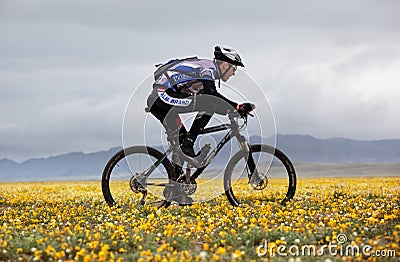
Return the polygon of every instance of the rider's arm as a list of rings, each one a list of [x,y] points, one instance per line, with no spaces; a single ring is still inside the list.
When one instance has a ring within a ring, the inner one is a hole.
[[[202,82],[204,88],[203,90],[204,94],[207,94],[215,96],[225,101],[229,104],[235,109],[237,109],[238,105],[239,104],[235,102],[230,100],[218,92],[214,81],[210,80],[204,80],[200,81]]]

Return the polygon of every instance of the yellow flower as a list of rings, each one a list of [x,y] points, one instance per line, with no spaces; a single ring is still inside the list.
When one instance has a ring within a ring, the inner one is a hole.
[[[376,221],[377,220],[373,217],[369,217],[368,220],[368,221],[370,224],[374,224]]]
[[[85,256],[83,260],[84,262],[88,262],[92,261],[91,256],[89,255],[85,255]]]
[[[235,250],[232,254],[232,259],[234,260],[239,258],[242,257],[242,256],[244,252],[243,252],[239,250]]]
[[[226,253],[226,249],[223,247],[218,247],[217,252],[217,253],[221,255],[225,255]]]
[[[54,257],[56,260],[60,260],[66,256],[64,255],[66,255],[64,251],[60,251],[55,253]]]
[[[92,249],[96,249],[99,245],[99,242],[98,241],[94,241],[89,243],[89,247]]]
[[[51,245],[49,247],[48,245],[45,251],[47,255],[52,256],[56,251]]]
[[[33,255],[34,255],[34,260],[36,261],[41,259],[42,255],[42,251],[40,250],[36,250]]]
[[[106,261],[108,256],[108,251],[106,250],[101,250],[99,253],[99,257],[100,261]]]

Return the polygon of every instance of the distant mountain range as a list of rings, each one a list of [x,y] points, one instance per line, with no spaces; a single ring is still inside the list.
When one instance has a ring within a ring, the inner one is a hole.
[[[365,141],[360,141],[341,138],[320,139],[306,135],[277,135],[277,147],[287,154],[293,163],[400,163],[400,139]],[[46,158],[34,158],[20,163],[7,159],[0,159],[0,181],[37,181],[60,180],[85,180],[92,179],[96,180],[100,179],[103,169],[109,158],[118,151],[121,147],[116,147],[108,150],[91,153],[74,152]],[[258,143],[263,140],[259,137],[250,137],[251,143]],[[226,155],[225,159],[229,158],[229,150],[225,150],[220,152]],[[220,161],[220,164],[225,163],[226,165],[226,160]]]
[[[286,153],[293,162],[304,163],[400,163],[400,139],[375,140],[367,141],[352,140],[344,138],[319,139],[308,135],[277,135],[277,147]]]

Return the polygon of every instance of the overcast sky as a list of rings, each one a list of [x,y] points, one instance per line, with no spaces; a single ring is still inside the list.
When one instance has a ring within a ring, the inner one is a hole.
[[[121,131],[125,108],[132,93],[141,82],[153,72],[154,64],[176,57],[192,56],[211,57],[214,44],[224,44],[236,48],[241,54],[246,65],[245,72],[255,79],[268,98],[274,113],[278,134],[307,134],[321,138],[340,137],[362,140],[400,138],[400,1],[395,0],[279,1],[115,1],[94,0],[90,1],[37,1],[0,0],[0,157],[21,161],[34,157],[44,157],[72,151],[92,152],[122,145]],[[252,90],[241,90],[245,93]]]

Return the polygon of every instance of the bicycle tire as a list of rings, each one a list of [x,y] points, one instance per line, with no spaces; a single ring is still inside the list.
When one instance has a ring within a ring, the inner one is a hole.
[[[233,156],[228,163],[227,167],[224,174],[224,188],[226,196],[231,204],[234,206],[240,206],[244,203],[254,204],[256,200],[260,202],[268,201],[268,199],[277,200],[281,201],[281,204],[286,204],[289,200],[293,199],[296,189],[296,173],[293,165],[287,156],[280,150],[268,145],[256,144],[258,145],[251,145],[252,156],[256,159],[256,158],[257,154],[266,154],[274,163],[270,162],[265,175],[267,178],[267,185],[265,188],[267,192],[271,188],[269,184],[271,179],[268,175],[268,171],[271,169],[280,169],[276,172],[278,180],[284,176],[285,176],[283,183],[280,181],[284,188],[283,193],[277,192],[271,192],[275,196],[270,196],[266,193],[263,198],[257,199],[253,199],[253,194],[260,196],[259,190],[252,188],[249,182],[248,173],[244,172],[245,168],[247,171],[247,163],[246,158],[248,154],[245,150],[240,151]],[[238,162],[243,162],[242,173],[241,175],[235,168],[239,165]],[[256,165],[258,170],[258,165],[263,161],[257,161]],[[278,199],[276,195],[282,196],[282,200]],[[237,184],[239,189],[233,188]],[[241,195],[239,197],[239,191],[242,191]],[[240,184],[240,181],[247,182]],[[289,181],[285,181],[286,177]],[[257,159],[261,159],[261,157],[257,158]],[[286,194],[283,197],[282,194]]]
[[[122,197],[116,201],[115,193],[119,192],[110,188],[110,182],[114,179],[120,183],[125,187],[129,189],[131,188],[130,182],[131,178],[136,175],[132,168],[134,164],[130,165],[130,158],[136,155],[142,154],[146,158],[146,162],[147,168],[151,166],[151,164],[163,158],[165,156],[161,152],[153,148],[145,146],[132,146],[119,151],[110,158],[105,167],[102,176],[102,189],[103,195],[105,200],[109,206],[122,206],[124,203],[117,203],[118,201],[121,202]],[[166,157],[164,159],[159,167],[164,169],[164,180],[168,181],[168,179],[171,175],[174,169],[170,161]],[[115,170],[120,168],[124,170],[124,177],[118,175]],[[123,196],[128,193],[133,195],[136,193],[132,190],[125,191]],[[128,177],[129,181],[126,181]],[[123,183],[127,182],[127,184]]]

